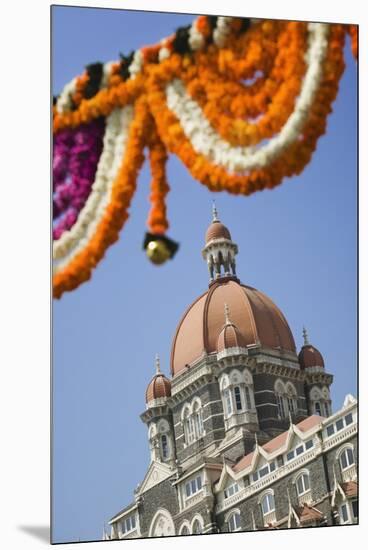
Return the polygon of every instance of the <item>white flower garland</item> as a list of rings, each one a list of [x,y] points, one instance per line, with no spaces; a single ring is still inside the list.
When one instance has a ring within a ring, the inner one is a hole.
[[[72,106],[72,97],[76,90],[76,86],[77,78],[73,78],[73,80],[66,84],[56,102],[56,111],[61,114],[71,110]],[[222,47],[225,43],[227,38],[231,32],[231,21],[235,18],[231,17],[218,17],[216,27],[213,32],[213,38],[214,42],[218,47]],[[192,51],[196,51],[203,48],[206,43],[205,38],[201,32],[197,29],[198,19],[195,19],[189,31],[188,43]],[[143,52],[139,49],[134,52],[133,60],[128,69],[132,79],[142,71],[144,62]],[[102,77],[99,89],[106,88],[112,67],[115,63],[113,60],[104,64]],[[161,40],[162,47],[159,51],[158,55],[159,63],[170,57],[171,53],[170,49],[166,47],[167,41],[167,37]],[[250,22],[251,25],[259,21],[258,19],[251,19]]]
[[[190,28],[189,33],[188,42],[191,49],[191,50],[195,51],[201,49],[205,44],[205,39],[202,33],[197,29],[198,20],[196,19],[192,24]]]
[[[103,73],[100,85],[100,90],[107,87],[108,83],[109,77],[111,73],[112,68],[115,63],[114,61],[111,61],[104,64],[103,65]]]
[[[71,110],[72,104],[72,96],[75,92],[77,79],[75,76],[69,83],[67,83],[64,87],[60,95],[57,100],[56,104],[56,108],[57,112],[61,114]]]
[[[98,225],[110,200],[112,188],[120,167],[124,159],[126,147],[130,126],[134,116],[134,108],[130,105],[123,108],[116,108],[106,119],[106,126],[103,143],[103,150],[99,160],[93,185],[90,194],[75,223],[69,231],[64,232],[60,239],[55,241],[53,246],[54,268],[55,274],[62,270],[86,245],[95,232]]]
[[[231,32],[231,23],[233,19],[232,17],[225,17],[219,16],[217,19],[216,27],[213,33],[213,39],[215,44],[220,48],[224,46],[227,38]]]
[[[142,52],[139,49],[135,51],[133,58],[133,60],[128,69],[132,79],[134,79],[138,73],[139,74],[141,72],[143,65],[143,56]]]
[[[328,25],[317,23],[309,23],[308,50],[306,54],[307,69],[303,80],[300,94],[296,101],[294,110],[279,133],[271,139],[263,147],[257,148],[253,146],[245,147],[234,147],[220,137],[203,114],[202,109],[186,92],[183,82],[179,79],[175,79],[167,85],[166,90],[167,106],[175,115],[181,124],[183,130],[196,152],[203,155],[215,164],[224,167],[231,172],[241,172],[265,167],[299,136],[312,105],[322,77],[322,68],[327,50]]]
[[[165,38],[160,41],[161,47],[158,53],[158,58],[160,63],[161,62],[170,57],[171,53],[169,49],[167,47],[167,39]]]

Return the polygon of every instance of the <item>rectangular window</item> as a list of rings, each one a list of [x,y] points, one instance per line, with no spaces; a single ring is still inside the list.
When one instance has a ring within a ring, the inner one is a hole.
[[[232,404],[230,390],[227,389],[225,392],[226,408],[228,417],[232,412]]]
[[[121,530],[123,535],[126,533],[128,533],[136,528],[136,518],[135,514],[124,519],[121,523]]]
[[[197,490],[199,491],[202,487],[202,485],[201,476],[199,476],[195,479],[197,479]]]
[[[346,523],[347,522],[349,518],[348,516],[347,505],[345,504],[344,503],[341,507],[340,512],[341,510],[341,515],[342,523]]]
[[[354,520],[358,518],[358,502],[357,500],[353,500],[352,503],[352,507]]]
[[[276,465],[275,461],[272,461],[270,464],[270,472],[272,472],[276,469]]]
[[[249,387],[245,386],[245,393],[246,403],[246,407],[248,410],[252,408],[252,405]]]
[[[197,476],[196,478],[189,481],[185,484],[185,493],[187,499],[197,492],[202,489],[202,481],[201,476]]]
[[[297,483],[297,487],[298,495],[300,495],[304,493],[305,491],[303,476],[302,476],[298,478]]]
[[[334,424],[330,424],[332,425],[327,426],[327,435],[328,437],[334,434],[335,431]]]
[[[262,477],[263,477],[269,473],[269,470],[268,465],[264,467],[259,470],[259,476]]]
[[[306,450],[308,450],[314,446],[314,443],[312,439],[310,440],[308,440],[305,445]]]
[[[304,449],[304,446],[302,445],[296,448],[296,455],[298,456],[303,453]]]
[[[293,459],[294,457],[294,450],[293,450],[289,452],[286,457],[287,461],[289,461]]]
[[[258,477],[258,472],[256,472],[252,474],[252,478],[253,482],[256,482],[257,481],[259,476]]]
[[[224,492],[225,499],[230,497],[237,493],[239,491],[239,487],[237,483],[233,483],[235,484],[230,485]]]
[[[240,390],[239,386],[236,386],[234,389],[234,393],[236,409],[237,411],[241,411],[243,407],[242,408],[242,404]]]
[[[345,416],[345,422],[346,426],[351,424],[353,421],[353,417],[352,413],[349,413],[349,414]]]
[[[342,429],[343,429],[344,425],[343,419],[339,419],[336,423],[336,430],[338,431]]]

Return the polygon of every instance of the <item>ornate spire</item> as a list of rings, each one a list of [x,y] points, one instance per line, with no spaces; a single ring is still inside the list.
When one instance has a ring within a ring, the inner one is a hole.
[[[218,214],[215,202],[213,199],[212,208],[212,222],[219,222]]]
[[[309,343],[308,334],[306,329],[304,325],[303,328],[303,334],[304,344],[305,346],[309,345]]]
[[[156,353],[155,360],[156,374],[160,374],[161,373],[160,366],[160,362],[159,355],[160,354]]]
[[[214,281],[223,278],[232,277],[236,279],[236,268],[235,257],[238,252],[238,247],[232,240],[229,229],[219,220],[217,209],[213,201],[212,212],[212,220],[210,225],[207,230],[205,238],[206,242],[205,248],[202,251],[202,256],[206,261],[210,275],[210,284]]]

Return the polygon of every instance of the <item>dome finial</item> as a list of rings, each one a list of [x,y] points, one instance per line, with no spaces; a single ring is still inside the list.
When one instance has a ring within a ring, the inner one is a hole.
[[[157,374],[161,373],[160,366],[160,362],[159,355],[160,354],[156,353],[155,360],[156,374]]]
[[[304,325],[303,328],[303,334],[304,344],[305,346],[309,345],[309,343],[308,334],[306,329]]]
[[[227,303],[224,304],[225,318],[225,323],[226,325],[230,325],[231,323],[229,316],[229,307]]]
[[[212,215],[213,217],[212,222],[217,222],[219,221],[218,214],[215,202],[213,199],[212,208]]]

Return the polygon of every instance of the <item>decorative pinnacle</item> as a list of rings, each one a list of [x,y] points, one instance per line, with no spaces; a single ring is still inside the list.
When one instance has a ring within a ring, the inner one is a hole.
[[[231,322],[229,316],[229,307],[227,303],[224,304],[225,318],[225,324],[227,325],[231,324]]]
[[[259,444],[258,443],[258,439],[257,432],[255,432],[255,445],[257,448]]]
[[[309,343],[308,334],[306,329],[304,325],[303,327],[303,333],[304,345],[309,345]]]
[[[219,221],[218,214],[215,202],[213,199],[212,210],[212,215],[213,217],[212,221],[215,222]]]
[[[160,361],[158,353],[156,353],[155,360],[156,374],[159,374],[161,372],[160,367]]]
[[[292,414],[290,410],[289,411],[289,419],[290,427],[293,425]]]

